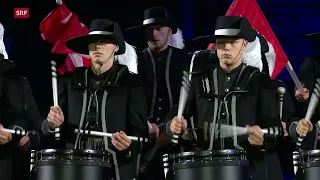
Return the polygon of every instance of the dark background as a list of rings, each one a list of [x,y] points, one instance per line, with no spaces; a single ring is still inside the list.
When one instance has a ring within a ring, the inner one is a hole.
[[[1,0],[0,11],[0,22],[5,26],[5,43],[9,57],[19,65],[24,76],[26,76],[30,82],[36,99],[43,117],[46,117],[52,102],[50,70],[50,60],[57,60],[60,64],[64,61],[64,56],[51,54],[50,51],[53,46],[41,39],[39,31],[39,24],[48,14],[52,10],[57,7],[55,0]],[[108,18],[119,22],[122,29],[142,23],[143,15],[143,11],[147,8],[154,6],[164,6],[170,9],[183,32],[185,38],[187,43],[191,38],[202,35],[211,34],[214,26],[216,17],[225,14],[232,0],[162,0],[160,1],[150,0],[66,0],[64,2],[68,8],[79,16],[79,20],[87,26],[89,26],[91,20],[98,18]],[[315,52],[315,45],[305,39],[304,34],[320,31],[320,0],[257,0],[260,6],[282,46],[297,73],[303,60],[308,56]],[[13,8],[26,7],[30,9],[30,19],[14,19],[14,15]],[[278,78],[286,82],[289,88],[293,90],[291,79],[287,71],[284,69]],[[293,173],[289,160],[285,170],[287,174]]]

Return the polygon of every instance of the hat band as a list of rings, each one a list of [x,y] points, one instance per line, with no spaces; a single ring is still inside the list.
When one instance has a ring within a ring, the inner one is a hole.
[[[92,31],[88,33],[90,34],[88,35],[109,35],[113,34],[113,33],[106,31]]]
[[[163,22],[164,20],[160,18],[148,18],[150,19],[146,19],[143,21],[143,25],[146,25],[158,22]]]
[[[215,31],[215,35],[218,36],[216,35],[220,36],[218,35],[223,36],[235,36],[239,34],[240,33],[240,29],[218,29],[216,30]]]

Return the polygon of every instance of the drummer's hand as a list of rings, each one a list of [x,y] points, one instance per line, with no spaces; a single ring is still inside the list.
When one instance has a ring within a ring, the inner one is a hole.
[[[114,146],[120,151],[128,149],[131,144],[131,141],[126,134],[122,131],[115,133],[112,135],[111,141]]]
[[[12,134],[8,132],[4,131],[3,132],[3,127],[0,123],[0,144],[3,145],[11,141],[12,139]]]
[[[22,151],[26,151],[29,150],[30,146],[31,146],[30,139],[28,135],[25,135],[25,136],[21,138],[18,144],[18,146]]]
[[[282,124],[283,129],[284,133],[284,137],[287,137],[289,135],[286,129],[286,123],[285,122],[281,122]]]
[[[301,89],[297,89],[295,93],[295,95],[296,99],[300,102],[305,102],[309,97],[309,90],[307,88],[303,88]]]
[[[60,107],[59,106],[57,107],[51,106],[50,108],[50,112],[48,114],[47,119],[49,123],[51,128],[53,129],[58,127],[62,125],[61,124],[64,122],[64,116],[62,111]]]
[[[248,130],[249,135],[248,140],[251,145],[262,146],[264,142],[264,133],[262,132],[260,127],[258,126],[252,126],[252,127],[247,125],[246,127]]]
[[[303,119],[299,120],[299,121],[296,128],[296,132],[301,136],[306,136],[309,131],[310,133],[313,129],[313,126],[311,122],[309,121],[304,120],[306,119]]]
[[[183,117],[179,118],[176,116],[175,116],[172,121],[170,125],[170,129],[172,133],[178,135],[182,133],[186,128],[187,130],[187,122]]]
[[[159,126],[158,128],[157,124],[153,123],[150,123],[152,127],[152,129],[149,129],[149,134],[152,138],[153,137],[157,138],[159,135],[159,131],[160,133]]]

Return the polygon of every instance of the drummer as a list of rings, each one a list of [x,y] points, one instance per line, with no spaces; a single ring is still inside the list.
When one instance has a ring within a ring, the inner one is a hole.
[[[168,116],[167,130],[169,134],[181,135],[194,137],[193,133],[188,133],[187,128],[190,127],[189,118],[193,117],[197,130],[197,141],[200,149],[205,149],[212,147],[212,150],[221,149],[232,149],[236,148],[245,150],[251,167],[253,180],[279,180],[283,179],[279,160],[275,148],[278,138],[272,135],[265,135],[260,129],[270,127],[282,128],[279,116],[277,97],[277,88],[269,77],[254,67],[245,65],[242,58],[249,42],[254,42],[257,38],[257,34],[246,18],[235,16],[220,16],[217,20],[214,35],[210,36],[199,37],[194,39],[195,44],[205,44],[216,43],[217,53],[220,63],[218,66],[207,70],[198,75],[194,74],[193,77],[187,103],[182,118],[177,118],[177,108],[172,110]],[[210,123],[221,124],[234,124],[237,126],[247,127],[249,135],[237,136],[230,138],[220,138],[219,133],[214,133],[213,141],[209,142],[210,136]],[[203,130],[201,135],[199,129]]]
[[[295,96],[298,102],[299,107],[301,116],[304,117],[306,114],[309,103],[311,96],[312,91],[313,93],[313,88],[315,88],[316,79],[319,78],[320,64],[320,60],[319,49],[316,53],[306,58],[303,62],[300,68],[298,76],[301,81],[304,85],[304,88],[295,90]],[[318,105],[312,116],[311,121],[306,121],[302,119],[298,121],[292,120],[288,127],[290,127],[289,132],[292,137],[294,142],[297,142],[299,136],[303,136],[305,137],[298,150],[312,150],[320,148],[320,140],[319,136],[320,132],[320,120],[319,122],[320,116],[320,106]],[[320,46],[320,32],[309,34],[305,36],[310,40],[315,42]],[[303,172],[300,166],[297,172],[295,178],[297,180],[303,179]]]
[[[82,54],[89,54],[92,61],[91,68],[78,68],[72,73],[68,73],[61,76],[58,87],[59,107],[51,107],[47,119],[43,124],[43,129],[45,133],[53,133],[54,129],[61,126],[61,146],[57,148],[67,148],[101,150],[105,150],[109,152],[116,152],[116,158],[114,163],[118,163],[119,169],[116,168],[114,178],[124,180],[132,180],[135,176],[136,169],[135,164],[137,155],[140,151],[140,143],[132,142],[128,137],[128,135],[141,137],[148,136],[146,102],[137,73],[136,58],[135,50],[125,42],[120,28],[117,22],[106,19],[96,19],[91,22],[88,35],[77,37],[66,42],[66,46],[74,52]],[[79,127],[83,129],[113,133],[112,138],[90,137],[78,134],[74,134],[74,129]]]
[[[24,76],[23,78],[16,63],[10,60],[6,51],[4,41],[3,43],[4,27],[0,22],[0,90],[1,94],[0,101],[1,106],[0,109],[0,180],[20,180],[28,177],[29,171],[29,161],[26,161],[26,154],[28,158],[30,156],[28,152],[29,150],[37,147],[43,139],[41,131],[41,124],[42,122],[39,111],[28,80]],[[3,128],[15,130],[29,130],[28,134],[22,137],[21,135],[9,133]]]
[[[310,99],[312,93],[316,83],[316,79],[319,78],[320,64],[320,56],[318,52],[306,58],[303,62],[300,68],[299,75],[298,73],[299,78],[304,85],[304,88],[295,90],[295,96],[299,104],[300,113],[302,117],[306,114]],[[313,128],[313,124],[316,124],[320,117],[319,113],[320,111],[320,106],[318,106],[314,113],[312,117],[312,122],[303,120],[297,121],[292,121],[290,125],[290,131],[293,136],[295,141],[297,141],[297,135],[306,136],[302,144],[301,148],[305,150],[309,150],[316,149],[320,144],[317,139],[320,132],[317,128]],[[310,40],[319,44],[320,46],[320,32],[309,34],[305,36]]]

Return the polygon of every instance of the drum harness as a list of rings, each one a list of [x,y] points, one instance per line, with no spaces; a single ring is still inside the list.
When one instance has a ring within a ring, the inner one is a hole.
[[[79,125],[79,129],[81,129],[83,125],[85,116],[89,111],[90,106],[92,102],[92,100],[95,101],[96,105],[96,112],[98,115],[99,111],[98,100],[97,95],[96,96],[97,91],[96,89],[95,93],[90,95],[90,97],[87,109],[88,112],[86,112],[87,98],[88,90],[85,88],[83,93],[83,96],[82,111]],[[103,139],[105,151],[109,152],[112,156],[113,161],[115,169],[116,180],[120,180],[120,176],[116,152],[109,148],[108,143],[108,139],[107,137],[103,137]],[[102,129],[103,132],[107,132],[106,118],[105,115],[106,102],[108,95],[107,89],[103,91],[103,92],[101,108],[101,114],[100,112],[101,117]],[[86,88],[87,87],[88,81],[87,77],[88,79],[87,72],[88,74],[88,69],[86,69],[84,75],[84,80],[85,86]],[[75,150],[78,146],[80,137],[80,133],[77,133],[76,141],[75,142],[74,148]],[[121,68],[118,72],[116,77],[115,82],[117,81],[119,76],[125,69],[126,68]],[[108,81],[108,85],[112,82]],[[111,71],[114,67],[110,69]],[[98,118],[98,116],[95,117]]]

